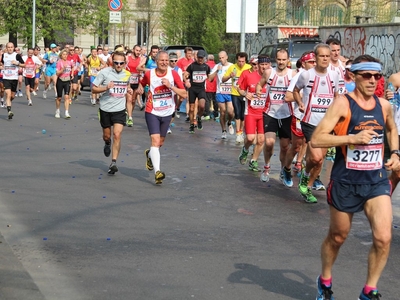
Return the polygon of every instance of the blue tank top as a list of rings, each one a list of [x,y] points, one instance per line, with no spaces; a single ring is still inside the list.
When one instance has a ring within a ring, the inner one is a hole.
[[[145,65],[146,68],[149,69],[155,69],[157,66],[156,62],[150,57],[149,58],[146,64]]]
[[[350,184],[372,184],[387,180],[387,173],[384,167],[384,133],[385,121],[382,107],[378,98],[374,94],[375,106],[372,110],[365,110],[358,105],[347,93],[345,96],[348,100],[350,109],[345,120],[341,120],[335,127],[334,132],[337,135],[349,135],[356,134],[365,129],[372,129],[379,135],[373,138],[368,145],[349,145],[336,147],[336,155],[334,164],[331,173],[331,179],[335,181]]]

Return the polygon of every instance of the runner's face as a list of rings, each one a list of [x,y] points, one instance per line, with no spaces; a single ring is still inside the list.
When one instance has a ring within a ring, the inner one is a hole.
[[[67,54],[68,55],[66,51],[63,51],[61,55],[61,59],[64,60],[68,59],[67,58]]]
[[[157,49],[152,49],[151,52],[151,56],[154,60],[159,50]]]
[[[171,68],[174,68],[175,67],[177,62],[177,58],[170,58],[169,60],[169,64]]]
[[[28,57],[32,57],[34,55],[34,51],[32,50],[28,50]]]
[[[159,55],[157,61],[157,68],[162,71],[166,71],[168,69],[169,63],[169,57],[167,53],[163,53]]]
[[[319,48],[318,50],[318,54],[316,54],[316,66],[320,68],[326,68],[329,66],[330,60],[331,51],[327,48]]]
[[[261,63],[259,63],[258,66],[258,70],[260,74],[263,74],[265,70],[270,68],[271,67],[271,63],[265,62]]]
[[[80,52],[78,48],[76,49],[74,49],[74,53],[76,54],[80,54]]]
[[[244,66],[246,62],[246,58],[244,57],[238,57],[237,62],[237,66],[238,64],[239,68],[243,68],[243,66]]]
[[[141,51],[140,47],[135,47],[134,49],[134,53],[135,57],[139,57],[141,53]]]
[[[225,54],[221,54],[220,56],[219,54],[219,60],[222,65],[225,65],[227,61],[227,56]]]
[[[121,55],[114,55],[113,58],[113,66],[114,68],[118,73],[122,71],[125,67],[125,57]]]
[[[204,57],[197,57],[197,63],[200,64],[204,64]]]
[[[316,61],[314,60],[309,60],[307,61],[302,63],[303,68],[306,70],[308,70],[314,67],[316,63]]]
[[[340,45],[336,45],[332,44],[330,45],[331,51],[331,60],[336,63],[339,59],[341,50],[341,46]]]
[[[376,71],[359,71],[361,72],[354,73],[353,77],[355,82],[356,88],[362,95],[369,97],[373,96],[375,92],[378,80],[376,80],[373,75],[370,79],[363,78],[362,74],[371,74],[375,75],[380,73]]]
[[[287,68],[288,60],[288,56],[286,52],[278,52],[277,55],[277,59],[276,57],[277,63],[277,68],[281,71],[285,70]]]
[[[188,59],[192,59],[193,55],[193,51],[188,51],[185,53],[185,57]]]
[[[11,54],[14,52],[14,48],[15,49],[13,44],[12,43],[8,43],[6,47],[7,52],[10,54]]]
[[[97,57],[97,50],[95,49],[94,48],[91,52],[91,54],[93,57]]]

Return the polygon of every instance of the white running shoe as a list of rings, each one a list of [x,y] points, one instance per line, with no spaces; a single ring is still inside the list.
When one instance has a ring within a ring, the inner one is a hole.
[[[240,144],[241,142],[241,135],[239,134],[236,135],[236,141],[235,139],[236,144]]]
[[[1,108],[5,108],[4,102],[3,98],[0,102],[1,104],[0,103]]]
[[[227,132],[225,131],[223,131],[221,137],[221,139],[227,139]]]
[[[32,100],[28,100],[28,106],[32,106]]]
[[[72,117],[70,116],[68,111],[65,111],[65,119],[68,119]]]
[[[232,124],[229,124],[228,127],[229,134],[232,135],[234,134],[234,128]]]
[[[46,88],[43,92],[43,98],[46,99],[47,97],[47,92]]]
[[[92,105],[96,105],[96,99],[91,99],[91,103]]]
[[[35,96],[37,96],[37,93],[34,91],[31,93]]]
[[[167,132],[169,134],[173,133],[172,132],[171,130],[169,126]]]
[[[60,118],[60,110],[56,110],[55,114],[55,118]]]
[[[270,167],[268,166],[264,166],[263,170],[260,176],[260,181],[264,182],[268,182],[269,180],[269,175]]]
[[[23,95],[21,91],[18,92],[18,97],[23,97]]]

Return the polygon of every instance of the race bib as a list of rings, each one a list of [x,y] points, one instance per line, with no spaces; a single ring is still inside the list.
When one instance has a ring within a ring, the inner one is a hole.
[[[34,77],[36,73],[35,74],[36,69],[35,71],[35,66],[27,66],[25,69],[25,73],[26,77],[31,78],[33,78]]]
[[[283,105],[285,102],[285,96],[287,94],[283,91],[270,91],[270,99],[271,105]]]
[[[69,76],[71,72],[71,66],[66,66],[66,67],[62,74],[66,76]]]
[[[94,67],[92,67],[91,66],[90,71],[91,76],[97,76],[99,71]]]
[[[139,82],[139,74],[131,74],[130,79],[130,84],[138,84]]]
[[[220,86],[220,93],[223,94],[231,94],[232,88],[232,84],[230,83],[221,83]]]
[[[326,95],[319,95],[321,96],[316,95],[312,95],[311,102],[311,112],[316,113],[321,113],[325,114],[326,111],[332,102],[333,101],[333,97]]]
[[[265,108],[266,100],[266,94],[262,94],[260,98],[259,98],[254,94],[253,98],[250,102],[250,106],[255,109],[263,109]]]
[[[153,97],[153,109],[157,111],[160,111],[168,109],[172,106],[172,98],[173,96],[172,91],[163,91],[162,93],[154,94]]]
[[[4,69],[4,73],[2,73],[6,76],[18,76],[18,72],[19,68],[16,66],[5,66]]]
[[[193,71],[192,77],[193,81],[193,83],[203,83],[207,78],[207,76],[206,71]]]
[[[126,95],[128,87],[128,83],[126,82],[114,82],[114,87],[110,88],[109,91],[110,96],[117,98],[122,98]]]
[[[382,168],[382,144],[373,144],[371,145],[349,145],[347,148],[346,169],[350,169],[363,171],[372,170],[377,170]]]

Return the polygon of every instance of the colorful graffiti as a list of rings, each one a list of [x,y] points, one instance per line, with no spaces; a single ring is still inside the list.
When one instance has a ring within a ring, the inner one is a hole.
[[[344,32],[344,40],[340,42],[342,42],[342,54],[352,59],[364,53],[366,36],[364,28],[358,27],[353,27],[351,28],[346,28]]]
[[[396,57],[398,60],[398,55],[396,55],[396,43],[400,43],[400,34],[398,34],[396,38],[393,34],[386,35],[388,34],[384,34],[380,35],[371,35],[369,38],[365,52],[365,53],[377,58],[382,62],[383,66],[383,74],[387,76],[391,74],[395,73],[400,69],[396,64]]]

